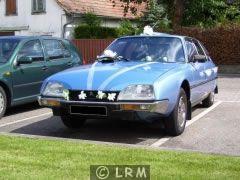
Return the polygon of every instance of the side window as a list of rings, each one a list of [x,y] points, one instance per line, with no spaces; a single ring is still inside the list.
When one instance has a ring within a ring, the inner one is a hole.
[[[33,61],[44,61],[44,56],[41,44],[39,40],[31,40],[24,44],[20,51],[19,50],[18,57],[22,57],[26,56],[27,57],[31,57]]]
[[[202,48],[198,41],[195,40],[193,41],[197,49],[199,55],[204,55],[205,56],[204,50]]]
[[[68,58],[71,57],[72,53],[71,55],[71,52],[67,49],[66,44],[65,44],[62,42],[61,42],[64,56],[64,58]]]
[[[44,40],[43,42],[46,53],[46,54],[50,60],[60,59],[62,58],[66,58],[71,56],[71,54],[67,48],[66,50],[66,48],[60,40]]]
[[[198,52],[193,42],[188,40],[186,42],[187,51],[189,60],[190,59],[192,59],[196,54],[197,56]]]
[[[199,43],[203,49],[206,55],[209,56],[210,56],[210,55],[208,51],[205,47],[200,41]]]

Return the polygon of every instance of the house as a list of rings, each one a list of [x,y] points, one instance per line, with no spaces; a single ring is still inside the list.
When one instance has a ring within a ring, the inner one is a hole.
[[[123,8],[121,2],[117,2],[115,6],[113,4],[110,0],[0,0],[0,36],[3,35],[49,35],[59,37],[71,38],[71,33],[75,25],[81,23],[81,19],[83,14],[87,12],[91,12],[97,15],[102,18],[103,26],[114,27],[119,26],[119,22],[124,18],[133,19],[136,17],[129,13],[124,17]],[[140,11],[136,14],[140,15]]]

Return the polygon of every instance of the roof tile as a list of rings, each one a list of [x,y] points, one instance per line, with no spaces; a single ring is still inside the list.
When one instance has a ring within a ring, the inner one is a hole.
[[[141,15],[142,12],[145,8],[145,4],[141,5],[137,5],[138,7],[138,11],[136,16],[129,12],[125,17],[124,14],[124,9],[122,6],[122,2],[118,1],[115,1],[116,5],[114,7],[114,4],[109,0],[57,0],[57,1],[63,9],[69,13],[73,13],[82,14],[88,12],[92,12],[96,14],[96,15],[108,17],[117,18],[125,18],[123,17],[129,18],[131,19]]]

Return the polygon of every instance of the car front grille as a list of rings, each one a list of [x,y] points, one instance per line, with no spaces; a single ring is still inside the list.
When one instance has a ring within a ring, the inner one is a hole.
[[[82,91],[76,90],[71,90],[69,93],[69,100],[74,101],[89,101],[106,102],[116,102],[119,94],[119,92],[115,91],[106,91],[102,93],[104,93],[107,95],[102,99],[100,99],[96,96],[98,96],[98,91],[83,91],[85,95],[86,93],[86,98],[84,99],[80,99],[79,96],[80,95]],[[108,98],[109,94],[116,94],[115,98],[113,99],[115,100],[109,100]]]

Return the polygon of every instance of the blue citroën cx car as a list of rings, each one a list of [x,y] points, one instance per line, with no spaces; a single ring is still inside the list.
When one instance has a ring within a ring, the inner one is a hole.
[[[185,130],[186,120],[191,120],[191,108],[200,103],[204,106],[208,107],[214,104],[214,95],[218,92],[217,83],[217,73],[218,69],[214,64],[207,51],[204,47],[201,42],[193,38],[188,37],[157,33],[145,29],[145,33],[139,36],[135,36],[123,37],[116,40],[106,49],[102,55],[98,57],[96,62],[91,65],[82,66],[63,71],[48,78],[43,84],[39,101],[42,106],[51,107],[54,115],[60,116],[64,124],[70,128],[78,128],[83,125],[87,119],[113,118],[115,117],[130,120],[135,120],[151,122],[158,120],[163,120],[167,131],[171,135],[180,135]]]

